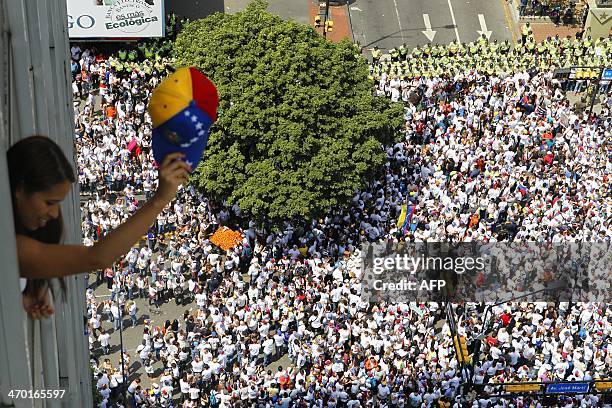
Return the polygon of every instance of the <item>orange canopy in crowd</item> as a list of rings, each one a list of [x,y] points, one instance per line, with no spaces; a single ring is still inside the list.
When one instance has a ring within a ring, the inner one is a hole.
[[[106,116],[109,118],[113,118],[116,116],[117,112],[116,108],[114,106],[110,106],[106,108]]]
[[[210,238],[210,242],[224,250],[227,250],[233,248],[242,242],[243,237],[241,233],[233,230],[227,227],[223,226],[218,229]]]

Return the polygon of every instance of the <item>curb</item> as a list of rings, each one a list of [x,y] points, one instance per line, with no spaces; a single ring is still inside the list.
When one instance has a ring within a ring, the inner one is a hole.
[[[514,22],[514,23],[518,24],[520,20],[519,9],[520,5],[516,2],[519,0],[513,0],[506,2],[510,5],[511,2],[512,7],[509,7],[510,11],[510,14]]]
[[[501,0],[503,4],[504,12],[505,16],[511,32],[513,43],[516,44],[520,34],[520,25],[519,20],[518,9],[516,6],[516,0]]]
[[[346,11],[348,16],[349,28],[350,35],[352,43],[353,41],[354,43],[354,34],[352,21],[352,17],[350,9],[350,3],[348,0],[345,5],[346,7]]]

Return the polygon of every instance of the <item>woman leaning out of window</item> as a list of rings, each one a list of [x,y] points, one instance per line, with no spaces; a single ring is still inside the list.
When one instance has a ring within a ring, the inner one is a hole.
[[[58,278],[64,292],[65,286],[62,277],[103,269],[110,266],[133,246],[154,222],[158,214],[175,196],[180,185],[186,182],[192,169],[181,159],[185,156],[181,153],[170,153],[159,166],[159,186],[157,192],[125,222],[102,238],[91,247],[80,245],[65,245],[61,243],[63,228],[60,206],[76,179],[71,165],[57,144],[47,137],[33,136],[15,143],[7,152],[7,157],[15,226],[19,266],[22,279],[23,305],[30,318],[37,319],[50,316],[54,311],[49,298],[49,279]]]

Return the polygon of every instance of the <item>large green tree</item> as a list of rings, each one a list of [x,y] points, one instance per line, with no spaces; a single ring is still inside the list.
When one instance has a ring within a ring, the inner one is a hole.
[[[385,99],[372,96],[372,83],[368,76],[367,64],[353,44],[347,41],[336,43],[329,42],[307,25],[284,21],[266,11],[267,3],[262,0],[253,0],[245,11],[234,14],[214,14],[205,19],[188,23],[179,34],[175,43],[177,66],[197,66],[214,81],[220,94],[219,119],[212,128],[204,160],[197,170],[196,181],[213,199],[237,203],[242,210],[260,219],[276,221],[295,216],[312,217],[343,204],[374,175],[384,160],[383,144],[393,140],[402,122],[402,109],[400,105],[392,105]]]

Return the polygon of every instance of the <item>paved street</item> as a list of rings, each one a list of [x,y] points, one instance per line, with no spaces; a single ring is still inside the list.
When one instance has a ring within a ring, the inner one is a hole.
[[[311,23],[309,16],[310,5],[313,0],[268,0],[269,6],[268,10],[272,13],[280,16],[285,19],[289,20],[290,19],[300,23],[309,24]],[[243,9],[244,9],[250,0],[225,0],[225,13],[234,13]]]
[[[148,305],[148,300],[144,299],[135,299],[138,309],[138,326],[132,327],[129,316],[124,316],[123,335],[123,339],[124,349],[128,352],[131,357],[131,361],[129,370],[131,380],[137,377],[141,378],[145,387],[150,386],[150,381],[146,375],[135,350],[142,341],[143,325],[145,319],[152,319],[154,326],[163,326],[166,320],[180,319],[184,311],[197,306],[194,303],[186,306],[177,306],[173,300],[163,305],[160,314],[152,313]],[[94,351],[99,357],[101,363],[104,358],[109,358],[115,367],[120,367],[120,337],[118,331],[113,330],[113,324],[107,320],[105,316],[102,316],[102,327],[111,334],[110,343],[110,354],[107,356],[102,355],[96,341]],[[106,286],[106,281],[102,285],[95,289],[95,294],[99,301],[109,300],[109,291]],[[155,377],[157,378],[162,372],[161,363],[157,363],[153,366],[156,368]],[[90,283],[95,281],[95,274],[90,274]]]
[[[126,315],[123,319],[123,344],[131,359],[129,367],[129,376],[130,380],[140,377],[144,388],[150,387],[153,382],[157,382],[163,371],[161,362],[154,363],[154,377],[150,379],[146,374],[135,349],[142,343],[143,328],[144,321],[149,318],[152,322],[152,326],[164,326],[166,320],[178,319],[181,323],[184,311],[194,311],[197,307],[194,301],[186,305],[176,305],[175,300],[171,299],[157,311],[154,306],[149,307],[147,299],[135,298],[138,309],[137,315],[138,319],[138,326],[132,326],[130,317]],[[102,328],[110,334],[110,351],[109,355],[103,355],[99,343],[95,341],[93,351],[99,358],[100,364],[108,357],[115,368],[120,366],[120,332],[113,329],[113,323],[107,320],[100,307],[98,311],[102,318]],[[94,289],[94,293],[99,303],[111,297],[105,281],[99,286],[95,287],[95,274],[90,274],[89,281]],[[289,365],[290,361],[287,354],[285,354],[265,368],[275,371],[279,365],[285,367]]]
[[[173,12],[183,16],[188,16],[192,19],[203,18],[212,13],[217,12],[234,13],[244,9],[250,0],[182,0],[180,1],[166,2],[165,6],[168,12]],[[268,0],[269,4],[269,11],[286,19],[290,19],[302,23],[309,24],[309,7],[313,0]]]
[[[349,7],[354,39],[368,49],[376,45],[382,49],[387,50],[405,43],[412,47],[430,42],[443,44],[455,40],[467,43],[476,40],[479,35],[478,31],[491,31],[491,39],[512,40],[511,18],[507,8],[506,0],[355,0]],[[425,30],[428,25],[431,30]]]
[[[180,1],[166,1],[164,5],[167,13],[174,13],[182,17],[188,17],[191,19],[197,19],[206,17],[206,16],[215,12],[223,12],[225,9],[225,0],[182,0]]]
[[[370,48],[376,45],[385,50],[407,43],[411,47],[429,42],[444,44],[456,39],[466,43],[476,40],[479,35],[478,31],[484,31],[491,39],[512,40],[512,21],[510,9],[513,5],[506,0],[350,0],[348,6],[340,6],[333,9],[349,9],[349,24],[352,29],[354,41],[358,41],[361,45]],[[245,8],[250,0],[190,0],[186,1],[167,3],[166,8],[181,15],[188,15],[192,18],[201,18],[213,12],[235,13]],[[269,11],[284,18],[307,24],[312,24],[313,16],[312,9],[317,7],[318,0],[269,0]]]

